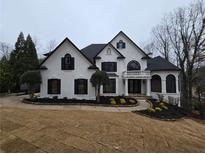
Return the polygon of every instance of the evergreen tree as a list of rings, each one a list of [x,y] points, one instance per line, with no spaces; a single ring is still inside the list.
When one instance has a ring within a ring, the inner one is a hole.
[[[26,55],[24,63],[25,65],[25,70],[24,70],[25,72],[30,70],[34,70],[38,68],[39,64],[38,58],[37,56],[37,52],[35,46],[35,44],[34,44],[30,35],[29,33],[26,39],[25,46],[25,57]]]
[[[13,68],[14,79],[15,87],[15,91],[18,91],[20,88],[20,82],[19,84],[20,77],[24,72],[24,66],[22,65],[24,57],[26,56],[24,56],[25,50],[25,41],[23,32],[20,32],[19,37],[18,35],[17,42],[15,44],[15,48],[11,53],[10,58],[10,62]]]
[[[27,36],[26,40],[24,39],[24,35],[21,31],[20,33],[15,44],[15,48],[11,53],[10,58],[10,62],[12,65],[14,71],[13,73],[14,75],[15,91],[19,91],[20,87],[20,76],[24,73],[30,70],[33,70],[38,69],[38,65],[39,65],[35,44],[34,44],[30,35]]]
[[[8,59],[4,56],[3,56],[0,61],[0,92],[6,92],[10,93],[13,83],[13,73],[12,66],[10,64]]]

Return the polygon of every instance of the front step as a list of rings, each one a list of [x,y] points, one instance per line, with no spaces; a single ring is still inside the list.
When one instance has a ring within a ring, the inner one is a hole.
[[[145,100],[153,98],[150,96],[148,96],[140,94],[134,94],[132,96],[132,94],[128,96],[136,99],[139,100]]]
[[[143,105],[144,109],[146,109],[150,107],[152,107],[152,103],[148,100],[152,98],[151,96],[141,95],[143,94],[138,94],[136,95],[135,93],[134,95],[130,95],[127,97],[133,98],[139,102],[142,107]]]

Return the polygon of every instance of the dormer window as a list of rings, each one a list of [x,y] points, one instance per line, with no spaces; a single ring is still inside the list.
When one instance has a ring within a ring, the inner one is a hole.
[[[111,49],[109,47],[107,50],[107,55],[111,55]]]
[[[74,57],[70,57],[72,56],[70,54],[66,54],[63,58],[62,56],[61,62],[61,66],[62,70],[74,70]]]
[[[118,43],[117,41],[117,49],[124,49],[125,47],[125,41],[124,43],[121,39]]]

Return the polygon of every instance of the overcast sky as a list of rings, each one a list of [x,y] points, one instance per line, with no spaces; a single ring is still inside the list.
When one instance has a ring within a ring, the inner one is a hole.
[[[140,46],[142,47],[144,43],[149,40],[152,27],[159,23],[164,14],[174,10],[175,8],[187,5],[194,0],[0,0],[0,40],[14,46],[17,37],[22,30],[25,36],[30,33],[33,39],[38,39],[39,54],[45,53],[45,51],[47,44],[50,40],[56,40],[59,44],[66,36],[77,45],[80,49],[92,43],[104,43],[109,41],[121,30],[125,32],[128,36]]]

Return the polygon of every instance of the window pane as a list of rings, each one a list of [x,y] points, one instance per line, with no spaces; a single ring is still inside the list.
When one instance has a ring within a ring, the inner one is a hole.
[[[140,64],[138,64],[140,63],[136,61],[133,61],[129,62],[127,66],[127,70],[140,70],[141,68]]]
[[[102,70],[108,72],[116,72],[117,70],[117,63],[115,62],[103,62],[102,65]]]
[[[175,76],[171,75],[168,75],[166,78],[166,89],[167,93],[176,93],[176,81]]]
[[[54,94],[58,93],[58,81],[57,80],[53,80],[52,83],[52,93]]]
[[[75,94],[87,94],[87,79],[76,79],[75,82]]]
[[[61,84],[59,79],[49,79],[48,82],[48,94],[60,94],[60,89],[61,85],[59,84]]]
[[[154,92],[161,92],[161,80],[160,76],[156,75],[154,75],[153,77],[152,75],[151,84],[151,91]]]
[[[116,80],[114,79],[109,79],[109,82],[107,84],[103,85],[103,93],[116,93]]]

